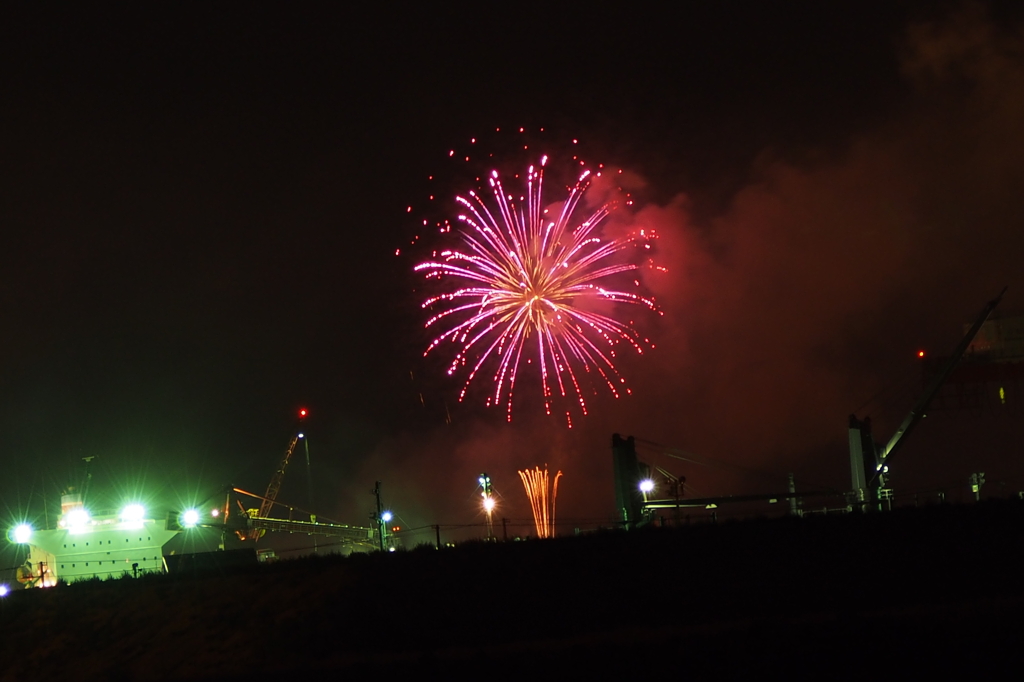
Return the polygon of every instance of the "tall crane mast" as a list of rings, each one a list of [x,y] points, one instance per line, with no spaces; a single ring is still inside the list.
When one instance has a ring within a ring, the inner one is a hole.
[[[281,487],[286,469],[298,443],[305,436],[300,428],[308,412],[305,408],[300,408],[298,415],[298,421],[295,434],[290,441],[282,461],[273,475],[261,502],[260,508],[256,510],[250,510],[250,517],[254,511],[257,518],[267,518],[272,510]],[[249,535],[256,543],[266,531],[261,528],[252,530]]]

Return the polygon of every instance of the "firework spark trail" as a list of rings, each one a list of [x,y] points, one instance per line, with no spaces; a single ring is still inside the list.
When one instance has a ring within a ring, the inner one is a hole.
[[[610,261],[614,255],[653,235],[642,231],[619,239],[603,239],[595,233],[611,209],[604,204],[583,221],[575,221],[574,214],[593,178],[589,171],[582,172],[552,221],[543,205],[543,157],[539,167],[531,166],[526,175],[526,196],[516,200],[504,187],[496,170],[487,178],[493,197],[493,209],[477,191],[455,199],[465,212],[457,217],[466,226],[461,235],[464,248],[441,251],[440,257],[414,267],[426,277],[454,281],[455,289],[429,298],[422,304],[424,309],[440,308],[426,321],[426,327],[449,324],[427,347],[425,355],[447,342],[458,346],[447,370],[450,376],[472,362],[458,399],[463,400],[473,380],[489,360],[494,360],[493,391],[486,404],[506,403],[507,419],[511,421],[513,395],[521,361],[537,362],[546,413],[551,414],[554,399],[572,397],[584,415],[588,412],[579,372],[596,373],[616,398],[629,391],[613,362],[616,344],[624,340],[638,353],[643,354],[640,335],[629,324],[583,308],[589,299],[644,306],[659,313],[652,298],[599,285],[603,279],[639,268],[635,263]],[[526,343],[533,333],[536,343]],[[571,428],[571,412],[565,411]]]
[[[555,525],[555,505],[557,494],[558,481],[563,472],[558,471],[551,486],[549,484],[549,473],[545,464],[545,469],[541,470],[538,466],[534,470],[518,471],[531,504],[531,508],[538,538],[544,538],[553,537]],[[549,497],[549,486],[552,491]]]

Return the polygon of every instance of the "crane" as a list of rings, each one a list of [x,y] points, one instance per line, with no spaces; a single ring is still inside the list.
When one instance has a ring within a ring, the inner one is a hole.
[[[853,502],[866,511],[879,508],[889,462],[914,428],[925,414],[929,404],[962,357],[981,327],[1003,297],[1008,287],[1004,287],[997,297],[989,301],[970,328],[955,348],[942,368],[934,376],[922,395],[885,446],[877,444],[872,439],[870,417],[860,421],[854,414],[849,417],[849,439]]]
[[[261,499],[260,508],[247,510],[249,518],[267,518],[272,510],[275,503],[282,484],[286,469],[297,445],[304,435],[299,428],[309,412],[306,408],[301,408],[298,413],[298,420],[295,434],[290,441],[287,448],[283,459],[271,478],[265,494]],[[246,536],[256,542],[265,534],[265,528],[252,528]],[[245,540],[244,533],[239,532],[240,538]]]

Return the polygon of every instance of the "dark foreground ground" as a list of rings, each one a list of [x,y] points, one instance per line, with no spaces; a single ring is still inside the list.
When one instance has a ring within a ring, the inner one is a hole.
[[[681,528],[607,533],[556,540],[464,545],[457,548],[294,560],[242,570],[221,570],[86,583],[11,594],[0,602],[0,680],[333,679],[345,675],[397,678],[566,679],[866,679],[907,675],[948,680],[953,673],[1017,678],[1024,663],[1024,502],[994,501],[968,506],[940,506],[879,514],[750,521]]]

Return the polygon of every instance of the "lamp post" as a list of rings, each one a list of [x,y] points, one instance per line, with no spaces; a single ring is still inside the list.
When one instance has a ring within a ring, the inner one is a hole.
[[[381,481],[376,481],[374,492],[376,503],[376,513],[375,518],[378,526],[379,542],[379,547],[382,552],[386,551],[387,523],[391,521],[393,517],[391,512],[384,509],[381,499]]]

